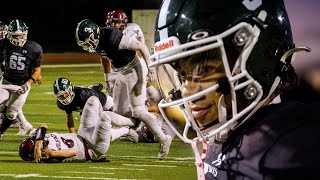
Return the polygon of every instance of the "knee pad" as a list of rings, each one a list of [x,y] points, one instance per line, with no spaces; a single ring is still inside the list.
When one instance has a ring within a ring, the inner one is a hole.
[[[6,113],[7,118],[11,120],[15,120],[17,117],[18,112],[16,111],[12,111],[8,109]]]

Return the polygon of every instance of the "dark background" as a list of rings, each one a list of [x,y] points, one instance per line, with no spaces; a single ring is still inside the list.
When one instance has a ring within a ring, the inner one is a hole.
[[[161,0],[86,0],[12,0],[6,2],[4,7],[4,2],[1,2],[0,19],[8,25],[12,19],[20,19],[25,22],[29,28],[28,39],[35,41],[42,45],[45,53],[58,52],[83,52],[82,48],[78,46],[75,40],[74,35],[77,23],[86,18],[89,18],[101,26],[104,25],[107,12],[117,9],[123,9],[129,17],[129,22],[131,22],[131,13],[132,9],[158,9],[161,3]]]

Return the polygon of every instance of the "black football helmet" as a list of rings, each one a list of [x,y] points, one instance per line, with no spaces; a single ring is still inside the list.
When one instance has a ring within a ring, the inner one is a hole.
[[[78,23],[78,24],[76,28],[75,35],[76,40],[77,44],[83,48],[84,50],[89,52],[92,53],[96,52],[96,49],[99,43],[100,31],[100,30],[99,26],[92,21],[88,19],[85,19]]]
[[[276,88],[280,81],[280,76],[285,63],[290,63],[292,55],[295,51],[289,19],[284,4],[283,0],[226,0],[222,1],[210,0],[164,0],[159,10],[155,25],[154,46],[154,53],[149,59],[154,62],[148,66],[157,68],[159,86],[163,99],[159,104],[160,111],[167,122],[171,121],[170,114],[165,112],[171,107],[180,108],[186,122],[185,132],[190,127],[196,130],[201,138],[207,140],[211,137],[220,135],[226,130],[239,126],[240,120],[243,122],[257,110]],[[215,92],[222,94],[227,94],[231,97],[230,104],[227,110],[224,99],[226,95],[222,95],[217,106],[219,124],[205,133],[200,130],[194,117],[201,111],[190,108],[190,102],[198,100],[210,92]],[[194,86],[193,93],[182,97],[181,92],[185,86],[186,80],[193,83],[217,82],[212,86],[197,90],[198,85]],[[182,70],[181,65],[188,66],[187,62],[202,62],[202,66],[190,67]],[[186,137],[186,132],[182,134],[174,130],[179,137],[186,142],[191,143],[190,139]],[[214,75],[216,71],[223,72],[221,76],[210,79],[208,75]],[[215,66],[208,66],[214,62]],[[241,101],[242,108],[238,108]]]
[[[6,38],[8,27],[3,21],[0,21],[0,40]]]
[[[56,97],[63,105],[69,105],[73,100],[75,96],[74,89],[72,84],[69,79],[61,77],[61,78],[56,79],[53,85],[53,90]]]
[[[19,154],[21,158],[25,161],[33,161],[34,159],[34,150],[35,142],[33,138],[29,137],[27,138],[20,144],[19,149]]]
[[[23,46],[27,40],[28,29],[27,25],[21,20],[17,19],[11,21],[8,26],[7,37],[12,44],[16,46]],[[22,36],[23,37],[18,37],[18,36]]]

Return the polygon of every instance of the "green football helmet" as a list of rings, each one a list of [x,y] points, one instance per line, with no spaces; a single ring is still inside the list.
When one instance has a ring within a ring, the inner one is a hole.
[[[27,40],[28,28],[26,24],[22,21],[17,19],[11,21],[8,26],[8,30],[7,37],[12,44],[16,46],[23,46]]]
[[[56,79],[53,85],[53,90],[55,95],[57,99],[58,100],[64,105],[69,105],[73,100],[75,96],[74,89],[72,84],[69,79],[61,77],[61,78]]]
[[[0,40],[6,38],[8,27],[3,21],[0,21]]]
[[[155,24],[154,43],[154,54],[149,58],[152,63],[148,66],[157,68],[158,83],[163,99],[159,104],[160,111],[168,124],[174,120],[169,113],[169,108],[180,108],[186,123],[183,134],[175,130],[178,136],[185,142],[192,143],[186,135],[186,131],[191,127],[196,130],[201,138],[207,140],[212,137],[218,137],[226,132],[242,123],[256,111],[274,91],[280,81],[286,63],[290,63],[292,55],[297,51],[294,47],[290,23],[283,0],[226,0],[222,1],[212,0],[164,0],[158,12]],[[194,103],[211,93],[223,94],[217,103],[218,124],[211,126],[204,131],[198,127],[196,119],[203,118],[206,109]],[[228,109],[225,104],[224,95],[230,97]],[[213,76],[222,71],[222,77]],[[188,89],[189,94],[183,94]],[[172,125],[172,130],[177,129]],[[203,86],[209,84],[207,88]]]
[[[97,25],[92,21],[88,19],[85,19],[78,23],[78,24],[76,28],[75,37],[78,45],[82,47],[84,50],[89,52],[92,53],[96,52],[96,49],[99,43],[100,31],[99,26]]]

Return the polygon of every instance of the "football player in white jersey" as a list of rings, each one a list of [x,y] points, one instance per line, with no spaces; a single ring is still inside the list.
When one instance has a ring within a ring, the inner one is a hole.
[[[108,111],[104,111],[98,96],[91,96],[86,102],[82,112],[78,133],[67,133],[63,134],[55,133],[47,133],[47,124],[43,124],[36,130],[30,134],[30,136],[21,143],[19,149],[19,154],[22,159],[26,161],[33,161],[37,162],[41,161],[46,162],[59,162],[78,161],[99,160],[102,156],[106,154],[110,146],[110,142],[115,140],[124,134],[132,135],[128,127],[124,127],[113,129],[111,123],[111,119],[108,115]],[[137,139],[137,136],[133,137]]]
[[[135,23],[128,23],[129,18],[128,17],[126,13],[122,10],[120,9],[116,9],[118,10],[111,11],[107,13],[106,19],[105,23],[106,27],[113,27],[118,29],[123,32],[123,34],[131,36],[129,37],[134,37],[140,41],[140,42],[145,43],[145,40],[144,35],[140,27],[140,26]],[[110,96],[114,95],[113,94],[113,88],[117,79],[117,72],[113,68],[108,79],[108,86],[107,91]],[[130,114],[130,110],[128,105],[129,103],[130,102],[126,101],[123,106],[123,108],[127,107],[126,111],[125,109],[123,115],[127,115]],[[141,58],[143,56],[137,50],[137,52]],[[117,99],[113,100],[117,102]],[[119,83],[121,82],[116,82]]]

